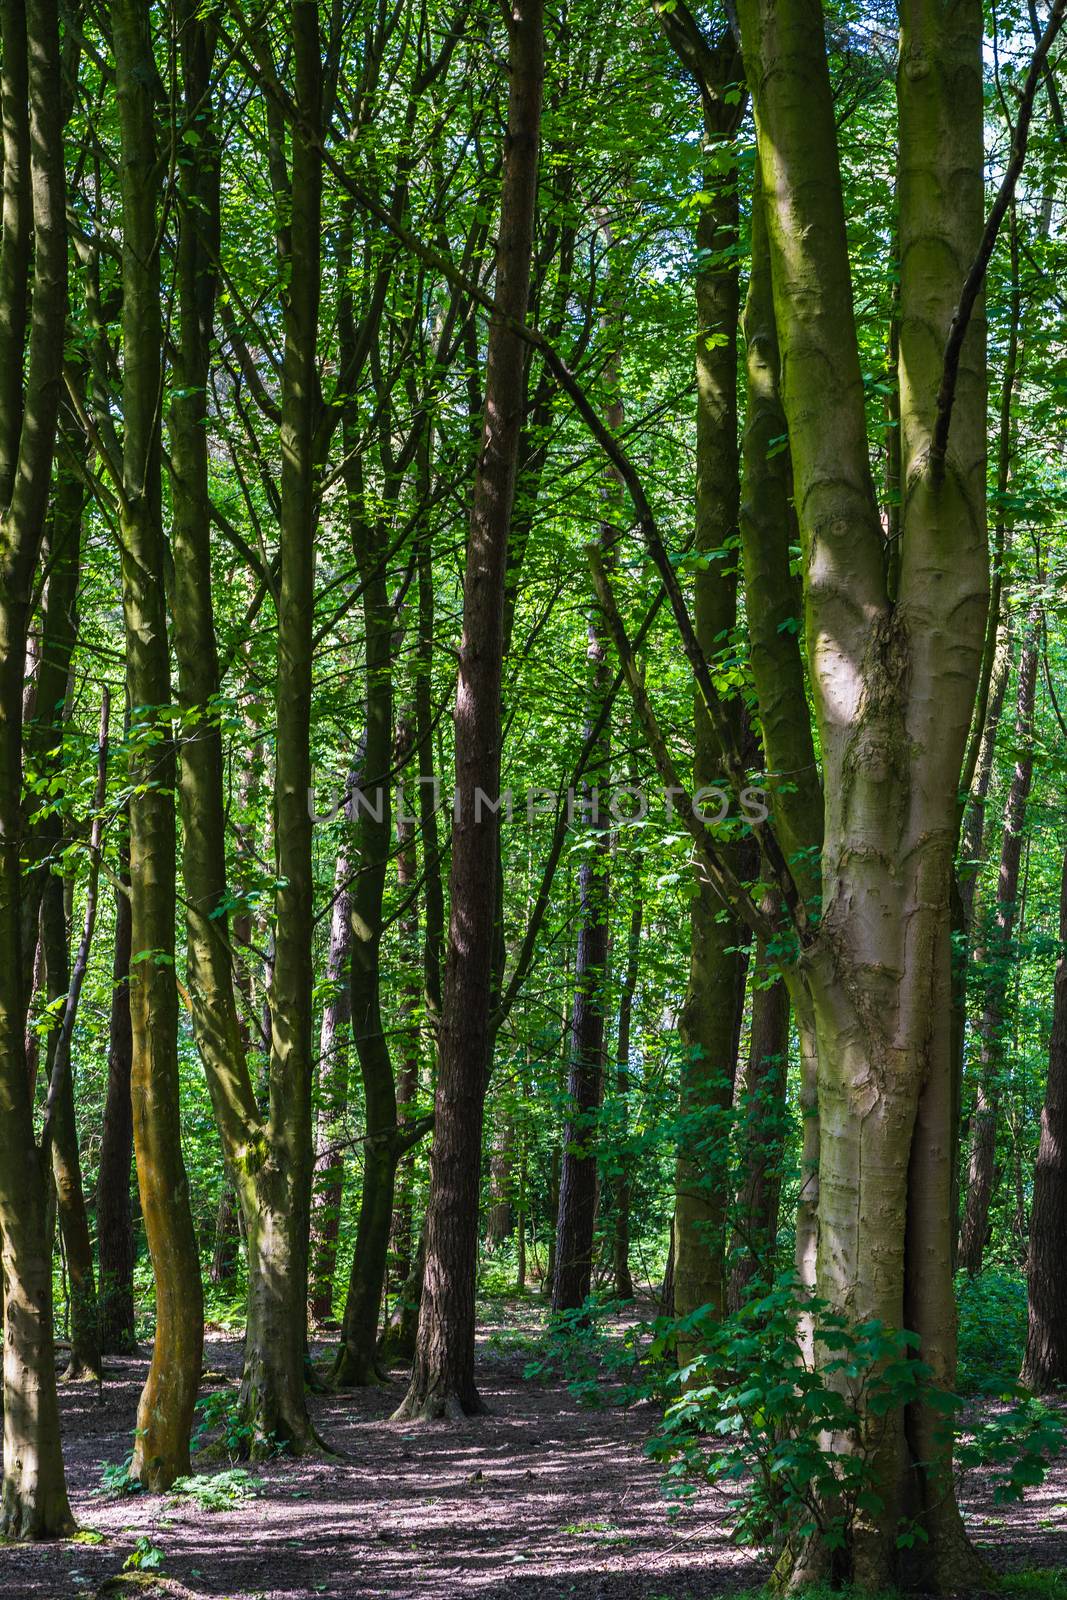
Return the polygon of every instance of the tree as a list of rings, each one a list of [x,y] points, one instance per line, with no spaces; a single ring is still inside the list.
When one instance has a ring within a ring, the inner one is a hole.
[[[150,6],[143,0],[115,0],[111,12],[122,154],[123,424],[119,525],[131,727],[129,830],[130,839],[132,1096],[136,1162],[142,1212],[156,1287],[156,1327],[151,1364],[141,1397],[132,1471],[148,1488],[165,1488],[189,1469],[189,1439],[202,1362],[203,1316],[200,1270],[182,1149],[179,1093],[175,967],[176,854],[174,793],[175,753],[169,718],[172,699],[164,575],[164,535],[162,519],[160,387],[162,379],[159,200],[162,171],[155,136],[155,73]]]
[[[1005,809],[995,906],[981,958],[987,970],[985,1003],[981,1026],[980,1077],[972,1121],[971,1144],[960,1234],[959,1263],[972,1276],[981,1270],[994,1182],[997,1113],[1004,1062],[1004,1016],[1013,934],[1017,921],[1025,814],[1033,777],[1034,753],[1034,704],[1037,670],[1037,618],[1032,614],[1022,645],[1018,670],[1016,717],[1017,756]]]
[[[787,419],[804,564],[806,632],[826,791],[821,920],[805,937],[801,968],[814,1012],[820,1099],[818,1291],[847,1316],[913,1329],[937,1378],[951,1384],[954,1366],[949,1230],[951,1077],[946,1029],[950,991],[949,902],[957,788],[981,661],[988,584],[985,527],[983,322],[972,295],[967,319],[956,311],[982,242],[982,19],[978,5],[901,7],[898,182],[900,281],[901,560],[896,596],[887,591],[885,552],[871,476],[823,16],[808,0],[769,7],[749,0],[740,9],[746,71],[754,101]],[[967,1543],[952,1494],[950,1456],[933,1416],[920,1408],[906,1420],[861,1418],[861,1441],[874,1452],[879,1514],[854,1526],[846,1559],[854,1580],[870,1590],[889,1582],[895,1567],[895,1521],[908,1496],[925,1528],[927,1582],[937,1590],[980,1580],[982,1565]],[[795,1586],[822,1565],[826,1556],[796,1545],[783,1558],[782,1579]]]
[[[496,262],[495,302],[486,360],[485,413],[469,528],[463,602],[464,632],[456,697],[456,792],[450,880],[450,918],[442,1003],[430,1192],[425,1222],[425,1271],[412,1383],[397,1416],[448,1416],[482,1409],[474,1381],[474,1297],[478,1223],[478,1171],[489,1055],[491,983],[494,953],[501,723],[500,707],[505,571],[521,429],[524,357],[520,328],[526,314],[537,176],[544,47],[541,0],[516,0],[508,14],[510,57],[508,120]]]
[[[0,621],[0,1217],[4,1314],[2,1534],[14,1538],[56,1538],[72,1531],[61,1453],[53,1355],[51,1267],[46,1228],[46,1183],[34,1131],[24,1032],[29,985],[24,956],[20,863],[23,684],[32,589],[44,530],[60,400],[67,305],[66,190],[62,150],[60,47],[57,10],[51,0],[32,0],[26,5],[5,5],[0,14],[3,61],[0,88],[3,116],[3,230],[0,242]]]

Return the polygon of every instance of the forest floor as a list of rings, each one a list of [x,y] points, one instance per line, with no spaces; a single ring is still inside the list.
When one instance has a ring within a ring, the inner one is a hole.
[[[61,1388],[68,1480],[81,1535],[76,1542],[0,1549],[0,1595],[5,1600],[64,1600],[133,1590],[108,1584],[139,1545],[164,1578],[140,1590],[142,1597],[247,1600],[432,1600],[698,1600],[757,1588],[767,1573],[756,1559],[730,1544],[723,1498],[708,1490],[673,1521],[660,1490],[659,1469],[642,1452],[658,1416],[652,1404],[590,1408],[573,1399],[564,1382],[523,1377],[543,1314],[534,1301],[495,1303],[479,1344],[479,1383],[490,1414],[461,1423],[393,1424],[388,1417],[404,1393],[400,1377],[387,1388],[313,1397],[314,1419],[339,1457],[273,1461],[254,1468],[255,1493],[225,1510],[207,1511],[195,1498],[102,1492],[102,1466],[123,1463],[147,1359],[109,1360],[105,1385],[70,1384]],[[1067,1566],[1067,1461],[1060,1461],[1023,1506],[997,1507],[979,1480],[970,1483],[963,1504],[971,1532],[1003,1574]],[[239,1372],[240,1347],[235,1338],[209,1337],[205,1364],[216,1385]],[[1024,1578],[1015,1594],[1061,1592]]]

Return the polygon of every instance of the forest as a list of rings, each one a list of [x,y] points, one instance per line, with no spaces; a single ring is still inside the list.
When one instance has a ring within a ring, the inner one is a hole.
[[[0,1254],[3,1308],[0,1594],[7,1600],[387,1600],[705,1600],[713,1595],[1067,1597],[1067,705],[1067,0],[57,0],[0,0]]]

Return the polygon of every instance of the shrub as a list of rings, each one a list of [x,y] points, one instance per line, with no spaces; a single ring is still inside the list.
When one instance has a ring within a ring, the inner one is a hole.
[[[779,1554],[789,1540],[818,1538],[831,1550],[843,1548],[858,1516],[877,1519],[885,1512],[872,1467],[889,1419],[917,1401],[945,1416],[946,1427],[964,1400],[933,1385],[931,1368],[918,1357],[919,1335],[874,1321],[851,1325],[817,1299],[803,1296],[790,1278],[784,1277],[767,1293],[720,1323],[712,1322],[707,1308],[670,1326],[662,1338],[682,1333],[702,1346],[701,1358],[672,1377],[676,1394],[648,1450],[666,1465],[665,1488],[678,1499],[693,1494],[696,1483],[709,1483],[730,1494],[735,1540]],[[1043,1481],[1050,1457],[1061,1449],[1065,1428],[1058,1417],[1017,1389],[1000,1384],[997,1398],[1011,1403],[973,1430],[956,1451],[960,1467],[993,1466],[995,1496],[1002,1500],[1021,1498],[1026,1489]],[[811,1317],[820,1357],[814,1366],[805,1357],[800,1318]],[[927,1538],[922,1526],[902,1521],[897,1530],[898,1547],[907,1548]]]

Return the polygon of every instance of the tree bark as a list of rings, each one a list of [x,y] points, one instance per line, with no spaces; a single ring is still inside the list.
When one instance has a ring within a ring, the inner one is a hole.
[[[627,1144],[629,1128],[630,1062],[633,1015],[640,961],[640,946],[644,908],[639,887],[632,905],[627,944],[627,955],[619,1002],[619,1021],[615,1055],[616,1067],[616,1087],[622,1109],[622,1136],[615,1196],[615,1214],[613,1264],[615,1295],[622,1299],[632,1299],[635,1291],[629,1258],[631,1205],[634,1161]]]
[[[269,1029],[268,1110],[262,1111],[248,1066],[248,1038],[237,1013],[236,988],[240,981],[229,937],[221,732],[213,703],[221,682],[213,615],[206,436],[206,375],[210,356],[218,215],[218,150],[209,91],[216,25],[190,8],[182,32],[182,77],[187,113],[201,137],[182,167],[179,279],[182,314],[171,415],[175,577],[175,640],[181,701],[198,730],[182,747],[181,782],[189,987],[194,1027],[228,1168],[242,1212],[247,1249],[248,1297],[243,1377],[239,1399],[250,1455],[311,1448],[317,1440],[306,1407],[304,1380],[311,1171],[312,903],[309,730],[311,694],[315,495],[315,432],[320,409],[316,356],[319,291],[321,160],[302,127],[294,129],[290,193],[276,197],[288,220],[278,232],[288,284],[284,313],[281,425],[281,480],[274,815],[275,921],[267,1023]],[[293,61],[297,110],[317,127],[322,66],[316,7],[303,0],[292,11]]]
[[[102,1126],[96,1197],[99,1285],[100,1346],[102,1354],[135,1354],[137,1350],[133,1280],[135,1245],[131,1201],[133,1130],[131,1091],[132,1043],[130,1009],[131,915],[128,884],[128,843],[124,835],[120,845],[119,884],[116,893],[114,946],[110,1011],[107,1086]]]
[[[800,580],[793,575],[791,551],[801,543],[794,501],[791,455],[780,445],[789,432],[780,394],[780,363],[762,176],[757,157],[752,206],[751,266],[743,323],[746,351],[746,404],[743,489],[740,520],[750,655],[773,820],[802,898],[812,912],[818,912],[820,897],[819,857],[823,836],[823,793],[812,733],[800,626],[804,608]],[[810,1001],[803,984],[787,979],[800,1041],[800,1102],[802,1118],[801,1187],[796,1220],[795,1264],[799,1281],[810,1290],[816,1278],[819,1135],[816,1051]]]
[[[60,1443],[54,1364],[50,1247],[46,1223],[46,1179],[36,1142],[25,1040],[30,958],[26,956],[21,899],[23,690],[31,596],[45,524],[59,406],[67,309],[66,196],[62,149],[60,41],[54,0],[5,1],[0,11],[3,166],[3,226],[0,241],[0,1276],[3,1288],[3,1481],[0,1493],[0,1535],[9,1538],[57,1538],[72,1532]]]
[[[971,1124],[971,1140],[959,1246],[959,1265],[972,1276],[981,1272],[995,1182],[997,1122],[1005,1053],[1003,1036],[1014,932],[1017,918],[1025,816],[1032,782],[1034,759],[1034,711],[1037,671],[1039,618],[1032,613],[1023,642],[1018,669],[1015,731],[1016,759],[1005,808],[996,901],[987,939],[977,957],[985,969],[985,999],[980,1031],[979,1081]]]
[[[169,709],[172,701],[165,592],[161,486],[161,419],[162,347],[158,205],[162,173],[155,140],[154,86],[157,80],[147,0],[113,0],[111,11],[121,146],[124,422],[120,530],[128,689],[131,704],[130,825],[132,1097],[136,1159],[142,1212],[156,1286],[156,1327],[151,1366],[139,1404],[132,1473],[147,1487],[160,1491],[189,1470],[189,1439],[202,1362],[203,1314],[199,1259],[181,1143],[175,968],[176,851],[174,802],[175,762]]]
[[[106,686],[102,691],[96,779],[88,845],[89,861],[83,926],[74,962],[70,966],[64,885],[54,876],[47,885],[42,910],[42,939],[45,944],[49,989],[63,999],[59,1028],[54,1037],[42,1132],[42,1149],[47,1152],[49,1144],[70,1288],[70,1354],[66,1378],[101,1377],[99,1322],[92,1249],[82,1181],[75,1103],[72,1053],[73,1036],[95,932],[106,795],[110,707],[110,693]]]
[[[464,589],[464,622],[455,713],[456,808],[452,839],[451,906],[441,1022],[430,1192],[425,1223],[426,1265],[412,1382],[398,1415],[431,1417],[475,1412],[483,1408],[474,1382],[474,1313],[480,1158],[489,1047],[499,823],[496,810],[475,810],[478,793],[496,804],[500,775],[502,630],[508,533],[513,505],[524,391],[524,349],[513,324],[524,322],[528,302],[544,59],[542,0],[513,0],[508,19],[510,54],[508,121],[496,262],[496,313],[490,321],[482,442],[474,486]]]
[[[611,831],[603,794],[610,785],[611,727],[609,715],[590,753],[581,797],[582,823],[589,841],[582,852],[579,869],[579,910],[566,1115],[562,1144],[552,1307],[554,1313],[579,1308],[590,1294],[598,1194],[597,1125],[603,1093],[606,1056],[605,1028],[610,930]],[[610,226],[601,223],[609,255],[607,305],[602,318],[609,344],[603,370],[605,423],[617,436],[624,426],[621,360],[623,301],[612,258]],[[587,621],[585,741],[590,740],[600,719],[612,679],[606,628],[595,597]],[[621,533],[622,485],[609,465],[603,492],[605,507],[599,530],[600,545],[608,566],[614,566],[614,547]]]
[[[419,1093],[421,1020],[424,1002],[419,970],[419,917],[416,896],[418,879],[414,816],[408,814],[406,803],[398,807],[396,828],[397,850],[397,888],[402,902],[410,896],[410,905],[399,920],[399,936],[404,967],[400,1022],[403,1055],[397,1075],[396,1103],[398,1124],[401,1128],[413,1118]],[[411,1272],[413,1243],[414,1154],[404,1155],[398,1167],[389,1242],[390,1271],[387,1278],[399,1289],[405,1284]],[[416,728],[407,714],[399,716],[394,756],[398,769],[403,769],[411,754]],[[424,857],[430,842],[424,838]]]
[[[953,1387],[955,1326],[951,1277],[950,893],[960,777],[982,655],[988,586],[984,467],[985,399],[984,320],[977,306],[961,352],[946,456],[932,449],[945,424],[942,385],[947,334],[983,230],[982,16],[972,0],[944,15],[918,0],[901,5],[899,205],[900,221],[901,560],[895,605],[887,594],[884,545],[871,472],[822,10],[816,0],[741,0],[746,72],[753,95],[805,582],[806,638],[825,775],[822,915],[816,932],[807,931],[799,969],[816,1024],[820,1140],[817,1280],[820,1294],[849,1319],[914,1329],[938,1383]],[[966,1540],[954,1495],[950,1438],[932,1410],[919,1406],[881,1419],[860,1409],[855,1442],[869,1451],[879,1512],[857,1516],[832,1566],[865,1593],[884,1588],[897,1576],[897,1518],[913,1515],[923,1528],[919,1581],[936,1593],[983,1586],[985,1566]],[[780,1586],[797,1589],[831,1565],[824,1547],[794,1539],[776,1574]]]
[[[788,990],[783,977],[769,972],[765,947],[759,945],[752,968],[752,1008],[748,1056],[737,1096],[739,1185],[735,1203],[734,1234],[734,1257],[729,1286],[729,1310],[738,1311],[755,1281],[768,1286],[774,1282],[783,1156],[787,1131],[786,1112],[790,1010]]]
[[[705,199],[697,223],[696,322],[697,427],[695,549],[701,557],[695,580],[695,632],[709,662],[729,644],[737,619],[736,564],[722,557],[738,533],[740,498],[737,401],[739,274],[735,248],[739,222],[736,176],[723,161],[738,118],[737,107],[725,99],[742,75],[741,56],[729,27],[710,45],[683,4],[659,10],[660,23],[678,56],[693,77],[701,97],[705,146],[713,157],[704,178]],[[705,1305],[716,1319],[725,1312],[728,1187],[728,1117],[732,1101],[744,997],[744,930],[698,867],[698,891],[692,902],[689,985],[679,1024],[683,1047],[679,1093],[679,1133],[674,1230],[674,1290],[676,1314],[684,1318]],[[722,776],[723,750],[699,693],[694,708],[693,794],[698,796]],[[677,1353],[683,1366],[691,1360],[695,1342],[680,1338]],[[727,714],[740,726],[741,704],[736,698],[727,703]],[[727,845],[737,871],[743,852]],[[715,814],[714,794],[707,809]]]
[[[344,1178],[344,1122],[348,1101],[348,1035],[351,1013],[350,976],[351,923],[350,880],[353,868],[346,836],[342,834],[336,861],[326,976],[330,989],[323,1009],[319,1055],[319,1105],[312,1201],[309,1307],[312,1320],[321,1325],[333,1317],[333,1289]]]

